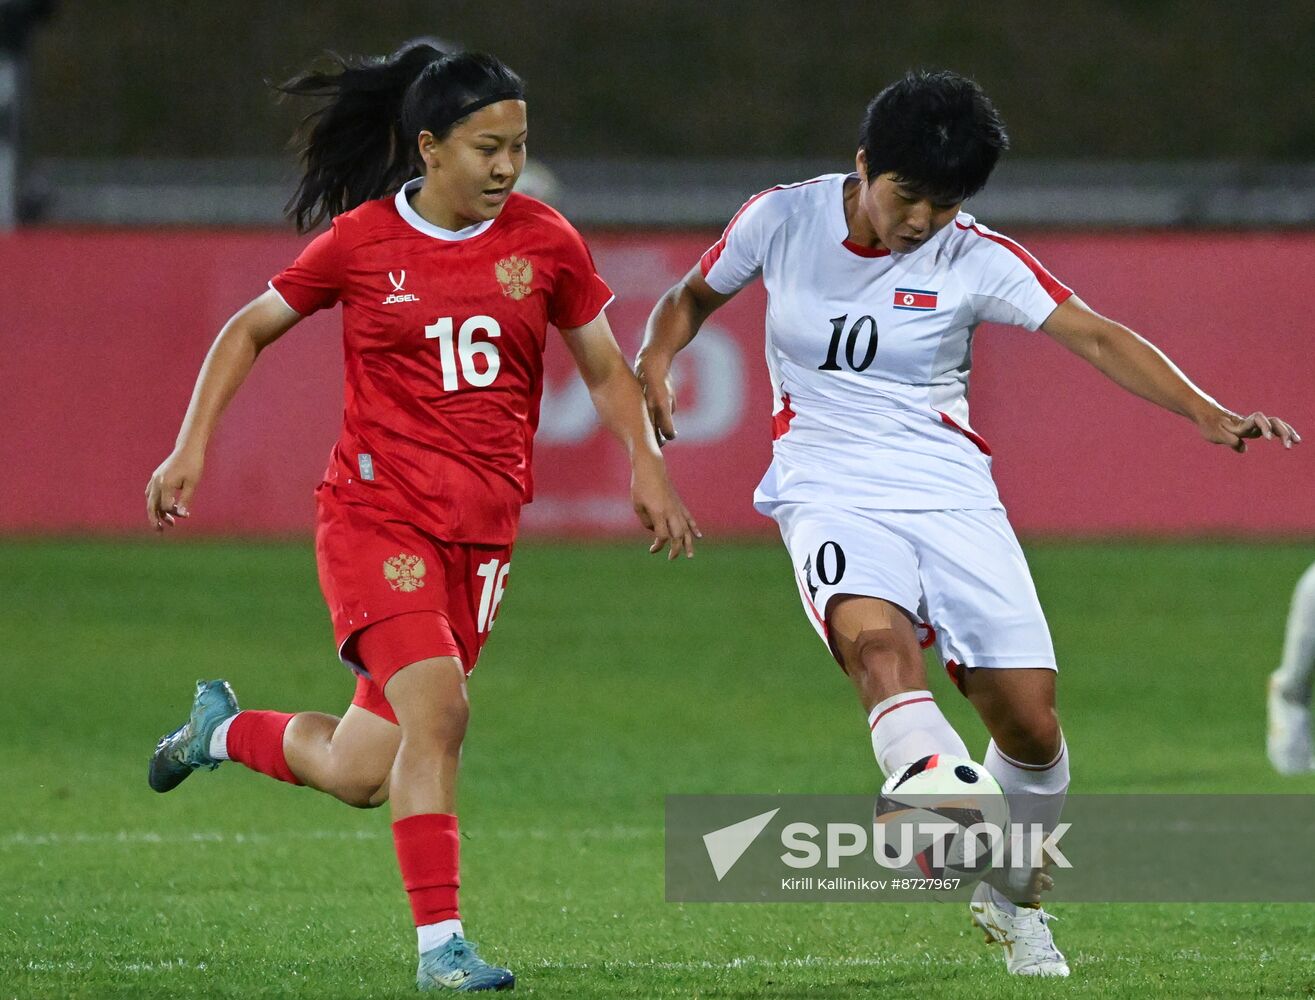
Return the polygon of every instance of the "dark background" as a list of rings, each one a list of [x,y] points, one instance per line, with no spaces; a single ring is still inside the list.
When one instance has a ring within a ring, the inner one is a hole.
[[[849,157],[865,101],[882,86],[911,66],[946,66],[976,76],[1000,107],[1014,140],[1015,157],[1277,162],[1315,159],[1315,2],[1277,2],[1260,5],[1182,0],[1043,4],[1013,0],[988,3],[732,2],[544,2],[537,0],[372,3],[355,0],[159,4],[128,0],[65,2],[34,38],[27,123],[31,155],[79,158],[269,156],[284,147],[296,112],[276,104],[261,80],[286,78],[326,49],[365,54],[385,53],[412,35],[437,35],[498,54],[529,81],[535,154],[547,157]]]

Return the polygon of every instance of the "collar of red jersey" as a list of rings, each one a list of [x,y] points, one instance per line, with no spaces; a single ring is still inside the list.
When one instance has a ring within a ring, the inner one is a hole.
[[[481,222],[457,231],[447,230],[424,219],[410,204],[409,194],[417,190],[423,183],[424,177],[419,177],[406,182],[395,196],[395,204],[398,212],[402,219],[419,232],[437,239],[454,242],[470,239],[483,233],[494,224],[496,218]]]

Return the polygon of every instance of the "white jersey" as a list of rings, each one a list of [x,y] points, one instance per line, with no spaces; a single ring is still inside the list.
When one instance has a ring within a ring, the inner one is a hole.
[[[810,501],[874,509],[988,509],[1002,506],[990,472],[990,446],[970,429],[967,395],[973,330],[983,320],[1037,328],[1072,293],[1016,243],[978,224],[965,212],[925,244],[906,254],[862,247],[849,242],[843,198],[846,175],[834,174],[768,190],[749,200],[702,259],[700,268],[710,288],[732,295],[761,273],[767,291],[766,356],[774,393],[774,459],[755,493],[755,506],[767,514],[780,502]]]

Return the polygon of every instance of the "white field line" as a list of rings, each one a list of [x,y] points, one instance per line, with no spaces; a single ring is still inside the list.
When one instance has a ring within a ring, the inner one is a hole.
[[[750,956],[739,957],[726,961],[700,960],[678,961],[643,960],[604,960],[596,962],[560,962],[549,959],[523,964],[528,968],[575,971],[595,970],[604,972],[629,970],[682,971],[725,971],[741,969],[787,969],[841,967],[852,968],[962,966],[998,963],[996,952],[984,948],[971,954],[949,956],[927,953],[902,956],[826,956],[806,955],[777,958]],[[1169,952],[1123,953],[1070,953],[1073,963],[1085,967],[1096,965],[1127,964],[1145,965],[1149,960],[1185,963],[1222,964],[1241,961],[1252,962],[1255,956],[1222,956],[1218,953],[1207,954],[1197,949],[1177,949]],[[1315,955],[1285,956],[1283,961],[1315,962]]]
[[[979,958],[954,957],[949,959],[924,955],[899,958],[873,956],[865,957],[833,957],[806,955],[786,958],[771,958],[751,956],[738,957],[727,961],[699,960],[675,961],[643,960],[607,960],[596,962],[560,962],[546,959],[532,964],[532,968],[569,971],[628,971],[724,971],[764,969],[786,969],[831,967],[864,968],[923,965],[933,961],[939,964],[965,965],[978,964]]]
[[[81,845],[202,844],[209,843],[258,844],[305,841],[371,841],[392,839],[390,830],[313,830],[302,830],[230,832],[218,831],[170,832],[145,831],[57,832],[14,832],[0,835],[0,849],[12,848]],[[494,828],[473,833],[472,839],[561,840],[572,838],[625,841],[661,838],[663,830],[659,827],[612,826],[580,828]]]
[[[906,956],[827,956],[807,955],[776,958],[745,955],[728,960],[697,960],[675,961],[649,960],[605,960],[594,962],[564,962],[548,959],[517,963],[521,969],[580,972],[596,971],[606,973],[630,971],[685,972],[764,971],[809,968],[929,968],[951,966],[993,965],[999,960],[984,950],[978,954],[949,956],[924,953]],[[22,968],[32,972],[88,972],[94,969],[140,974],[208,969],[207,962],[192,962],[182,959],[167,959],[160,961],[27,961]],[[1230,961],[1251,961],[1247,957],[1231,959],[1216,953],[1207,955],[1196,949],[1179,949],[1166,953],[1072,953],[1073,964],[1083,967],[1116,964],[1144,965],[1150,959],[1183,963],[1226,964]],[[1312,962],[1315,956],[1299,956],[1297,961]]]
[[[797,968],[831,966],[852,967],[869,967],[919,965],[930,960],[942,964],[966,965],[978,963],[979,959],[914,957],[898,959],[884,958],[834,957],[806,956],[788,959],[768,959],[749,956],[725,961],[664,961],[610,960],[593,963],[587,962],[572,963],[543,960],[529,964],[531,968],[548,970],[581,971],[653,970],[662,971],[727,970],[763,968]],[[206,962],[192,963],[180,959],[155,962],[85,961],[29,961],[22,966],[29,971],[48,972],[62,971],[85,972],[97,967],[118,971],[139,973],[191,969],[203,970],[208,967]]]
[[[723,961],[606,960],[597,962],[562,962],[546,959],[526,963],[522,967],[546,970],[575,971],[619,971],[623,970],[682,971],[730,971],[742,969],[776,969],[841,966],[846,967],[871,967],[920,965],[929,960],[929,956],[915,956],[902,959],[875,957],[825,957],[809,955],[778,959],[749,956]],[[86,972],[96,968],[121,972],[144,973],[207,969],[207,962],[191,962],[181,959],[169,959],[161,961],[66,961],[58,962],[30,960],[23,967],[30,972]],[[937,958],[941,964],[975,964],[977,959],[958,958],[947,960]]]
[[[35,972],[71,972],[86,973],[94,969],[109,970],[119,973],[138,973],[171,972],[186,970],[204,970],[208,967],[206,962],[191,962],[181,959],[167,959],[160,961],[121,961],[113,960],[91,961],[62,961],[58,962],[30,960],[22,966],[25,970]]]

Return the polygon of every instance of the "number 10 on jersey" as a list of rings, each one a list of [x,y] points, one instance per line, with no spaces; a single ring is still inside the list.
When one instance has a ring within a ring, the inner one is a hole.
[[[857,319],[849,329],[848,335],[845,339],[844,359],[849,369],[859,373],[865,371],[875,360],[878,344],[877,323],[872,316],[864,315]],[[841,342],[849,314],[831,318],[832,331],[826,359],[817,369],[821,371],[841,371],[844,367],[839,363]],[[862,342],[862,355],[857,353]]]
[[[491,385],[500,371],[500,356],[497,345],[491,341],[501,335],[500,324],[491,316],[479,315],[466,319],[457,332],[454,343],[454,318],[443,317],[424,328],[426,339],[437,339],[444,391],[455,391],[461,387],[461,377],[472,387],[485,387]],[[489,340],[476,342],[473,336],[482,332]],[[481,372],[475,358],[482,358],[484,367]]]

